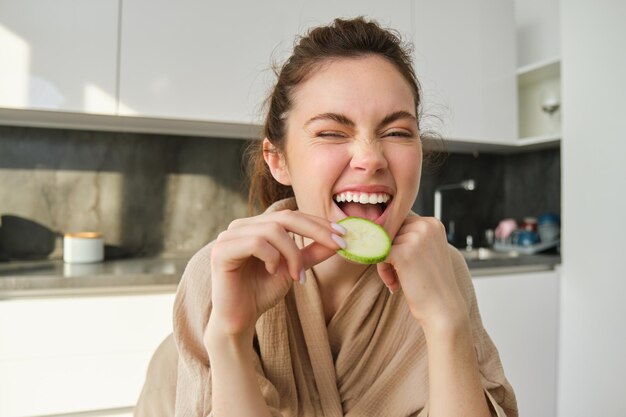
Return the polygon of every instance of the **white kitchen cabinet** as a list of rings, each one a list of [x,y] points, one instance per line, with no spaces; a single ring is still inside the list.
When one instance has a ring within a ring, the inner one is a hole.
[[[0,300],[0,417],[49,415],[98,410],[127,409],[134,406],[141,390],[150,358],[159,344],[172,330],[173,293],[139,295],[28,299]]]
[[[516,35],[517,41],[517,67],[525,67],[557,58],[561,56],[560,37],[561,39],[559,0],[515,0]]]
[[[116,109],[118,18],[118,0],[91,0],[86,2],[81,0],[0,0],[0,94],[0,108],[38,109],[115,115]]]
[[[267,2],[211,2],[188,0],[174,2],[163,0],[130,0],[123,2],[121,35],[122,39],[120,77],[120,114],[168,118],[205,120],[238,123],[258,122],[266,84],[263,80],[271,78],[270,55],[275,52],[277,59],[282,56],[281,51],[292,46],[286,42],[298,28],[297,9],[287,0],[274,0]]]
[[[411,41],[412,33],[412,20],[410,11],[412,7],[412,0],[399,0],[395,1],[391,4],[373,0],[344,0],[340,2],[329,0],[324,0],[313,2],[304,0],[300,0],[298,13],[299,19],[299,26],[301,30],[316,26],[328,24],[336,18],[351,18],[359,16],[363,16],[367,19],[374,19],[384,27],[388,27],[398,31],[404,40]]]
[[[521,416],[545,417],[555,417],[556,413],[558,335],[559,275],[557,271],[489,276],[474,278],[473,281],[484,326],[498,349],[505,373],[516,394]]]
[[[322,1],[216,2],[151,0],[95,0],[87,3],[76,0],[47,1],[43,0],[0,0],[0,123],[8,124],[174,133],[226,137],[256,137],[264,112],[263,103],[275,79],[271,66],[273,61],[280,63],[291,51],[296,35],[305,33],[311,26],[329,23],[333,18],[365,15],[399,31],[403,39],[414,42],[416,69],[425,94],[425,128],[431,120],[443,119],[443,125],[436,128],[447,140],[495,144],[515,144],[517,129],[514,20],[512,0],[399,0],[391,5],[374,0]],[[30,110],[16,114],[15,109]],[[40,109],[59,111],[43,113]]]
[[[416,71],[424,92],[424,128],[434,129],[446,139],[488,143],[515,144],[517,136],[516,60],[514,6],[512,0],[416,0],[414,5],[415,27],[415,61]]]
[[[276,0],[261,2],[202,2],[187,0],[175,3],[163,0],[131,0],[123,2],[122,17],[122,42],[120,76],[120,115],[194,119],[236,123],[262,123],[263,110],[262,105],[275,78],[271,69],[272,59],[279,63],[290,54],[296,35],[305,32],[309,27],[327,23],[337,16],[351,17],[363,14],[398,28],[411,35],[410,0],[404,0],[391,7],[380,2],[351,0],[338,3],[327,0],[319,2]]]

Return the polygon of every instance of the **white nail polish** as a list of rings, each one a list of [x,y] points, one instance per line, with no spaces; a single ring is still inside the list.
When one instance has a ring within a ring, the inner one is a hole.
[[[300,272],[300,281],[299,279],[300,284],[304,285],[306,282],[306,274],[304,269],[303,268]]]
[[[342,249],[345,249],[347,246],[347,244],[345,240],[339,236],[334,234],[332,234],[331,237]]]
[[[342,226],[338,224],[333,222],[332,224],[331,222],[331,227],[335,230],[339,232],[341,234],[346,234],[347,232],[347,230]]]

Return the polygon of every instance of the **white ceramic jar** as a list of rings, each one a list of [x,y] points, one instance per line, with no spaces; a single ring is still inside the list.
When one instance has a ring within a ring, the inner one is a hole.
[[[104,260],[104,241],[101,233],[97,232],[81,232],[77,233],[67,233],[64,235],[63,246],[63,260],[67,263],[89,263],[100,262]]]

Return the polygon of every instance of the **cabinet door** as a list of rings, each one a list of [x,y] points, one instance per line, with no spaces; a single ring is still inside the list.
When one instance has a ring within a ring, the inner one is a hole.
[[[410,39],[411,25],[409,0],[404,0],[393,7],[376,1],[316,2],[273,0],[263,2],[239,1],[218,3],[184,0],[175,3],[163,0],[130,0],[123,3],[120,87],[120,114],[239,123],[262,123],[263,103],[275,79],[271,67],[273,60],[280,64],[291,52],[296,35],[304,33],[309,27],[330,22],[334,17],[351,17],[363,14],[399,29]]]
[[[134,406],[142,388],[150,358],[163,339],[172,332],[172,317],[174,294],[140,295],[12,300],[0,301],[0,416],[51,415]]]
[[[447,139],[463,141],[498,143],[513,143],[517,137],[516,74],[514,9],[512,0],[415,0],[415,62],[417,74],[424,90],[424,113],[426,117],[424,126],[435,130]]]
[[[54,0],[1,0],[0,5],[0,96],[0,107],[27,109],[44,109],[92,113],[115,114],[116,104],[117,36],[118,0]]]
[[[498,349],[505,373],[516,394],[521,416],[552,417],[556,416],[556,377],[558,326],[558,300],[559,292],[558,273],[554,271],[542,273],[517,274],[476,278],[473,281],[484,326]]]
[[[298,24],[297,8],[288,0],[215,2],[194,0],[171,1],[161,0],[129,0],[123,2],[122,17],[122,40],[120,82],[120,114],[242,123],[259,122],[268,82],[272,77],[272,55],[279,60],[289,48]]]
[[[314,2],[301,0],[299,3],[299,8],[300,30],[306,30],[307,28],[330,23],[336,18],[353,18],[358,16],[362,16],[368,19],[376,20],[381,26],[391,28],[399,32],[405,42],[412,42],[412,21],[411,16],[412,4],[412,0],[400,0],[389,3],[373,0],[344,0],[340,2],[329,0],[322,0]]]

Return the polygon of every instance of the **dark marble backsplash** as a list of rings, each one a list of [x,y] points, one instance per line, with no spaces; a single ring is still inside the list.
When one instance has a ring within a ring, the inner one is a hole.
[[[560,166],[560,150],[556,148],[506,155],[498,154],[450,154],[444,161],[439,160],[436,164],[425,163],[420,191],[413,210],[424,215],[434,215],[434,193],[436,186],[444,184],[453,184],[468,179],[474,179],[477,187],[472,191],[457,189],[442,192],[442,221],[447,227],[453,220],[455,224],[455,246],[464,247],[467,235],[473,235],[475,245],[484,243],[484,230],[494,229],[502,218],[514,218],[519,222],[525,217],[536,217],[547,211],[561,215]]]
[[[0,231],[0,242],[15,249],[29,243],[29,236],[37,235],[39,244],[32,243],[35,253],[50,251],[52,255],[60,255],[60,235],[65,232],[97,230],[103,233],[110,254],[154,255],[193,252],[211,240],[235,218],[247,215],[246,198],[242,160],[246,141],[177,136],[0,126],[0,215],[5,216]],[[475,191],[453,190],[443,192],[443,223],[455,222],[456,246],[463,246],[467,235],[473,235],[477,244],[485,229],[493,229],[501,218],[535,216],[547,211],[560,213],[560,156],[558,148],[510,155],[478,154],[452,154],[438,166],[425,164],[420,192],[413,209],[422,215],[433,215],[433,192],[437,185],[453,183],[471,178],[477,182]],[[51,250],[51,239],[57,242]]]
[[[0,127],[0,213],[5,219],[1,232],[6,246],[19,247],[23,253],[23,235],[34,229],[40,233],[43,227],[58,235],[62,233],[93,230],[102,232],[110,254],[151,255],[161,253],[185,253],[196,250],[214,238],[233,218],[246,215],[247,210],[241,161],[246,142],[237,140],[71,130],[12,127]],[[20,229],[13,223],[14,216],[21,218]],[[58,241],[54,251],[60,252]],[[35,252],[40,253],[42,248],[37,246]]]

